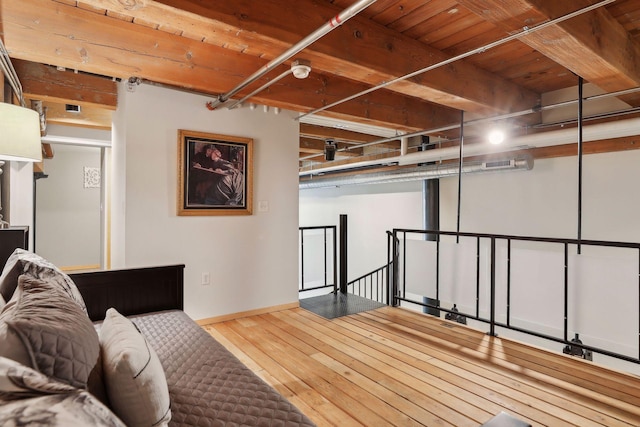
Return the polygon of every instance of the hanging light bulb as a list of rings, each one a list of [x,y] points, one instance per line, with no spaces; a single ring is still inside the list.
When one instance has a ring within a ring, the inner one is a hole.
[[[504,142],[505,138],[505,134],[503,130],[499,129],[494,129],[489,133],[488,138],[490,143],[494,145],[498,145]]]

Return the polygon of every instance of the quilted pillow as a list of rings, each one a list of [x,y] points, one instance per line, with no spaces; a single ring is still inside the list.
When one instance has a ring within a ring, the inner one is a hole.
[[[29,354],[22,342],[20,337],[16,333],[7,323],[7,320],[12,319],[15,311],[16,300],[11,300],[0,313],[0,356],[9,358],[29,367],[33,367]]]
[[[104,379],[111,408],[129,427],[146,426],[166,426],[171,418],[170,402],[168,388],[163,368],[155,352],[133,323],[114,309],[110,308],[100,329],[100,343],[102,352]]]
[[[75,387],[86,388],[88,378],[93,369],[95,369],[100,351],[98,335],[92,323],[76,302],[70,299],[64,290],[58,286],[47,281],[35,279],[22,274],[18,279],[18,287],[14,301],[15,305],[5,317],[5,310],[2,314],[3,320],[11,331],[18,337],[29,357],[28,365],[46,375]],[[4,351],[4,344],[0,354]]]
[[[72,279],[47,260],[34,253],[18,248],[12,254],[7,261],[0,276],[0,293],[6,302],[10,300],[17,286],[17,282],[18,276],[25,274],[34,278],[48,281],[57,285],[62,289],[76,302],[77,302],[85,313],[87,310],[81,295]]]
[[[123,423],[105,406],[97,400],[89,393],[51,379],[36,371],[9,359],[0,357],[0,425],[9,426],[35,425],[39,426],[80,427],[92,426],[103,427],[126,427]]]

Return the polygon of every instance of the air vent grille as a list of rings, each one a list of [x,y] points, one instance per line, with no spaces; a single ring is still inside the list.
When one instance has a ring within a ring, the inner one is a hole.
[[[514,167],[513,160],[501,160],[499,161],[495,161],[485,162],[484,164],[484,168],[486,169],[505,168]]]

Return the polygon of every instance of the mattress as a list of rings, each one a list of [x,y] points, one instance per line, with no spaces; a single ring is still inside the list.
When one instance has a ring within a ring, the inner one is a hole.
[[[172,419],[169,426],[195,426],[200,427],[223,426],[227,427],[240,426],[314,426],[314,424],[286,399],[261,379],[223,346],[181,311],[173,310],[130,317],[145,336],[158,355],[166,374],[171,402]]]

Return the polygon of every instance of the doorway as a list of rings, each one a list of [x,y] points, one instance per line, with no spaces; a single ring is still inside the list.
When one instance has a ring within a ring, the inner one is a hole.
[[[44,159],[44,172],[34,174],[34,251],[65,271],[97,270],[103,268],[102,231],[103,216],[102,211],[104,197],[103,184],[103,162],[105,148],[75,144],[51,144],[53,151],[53,158]]]

